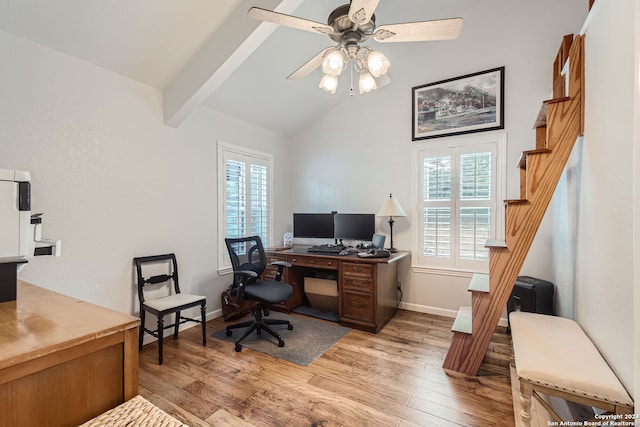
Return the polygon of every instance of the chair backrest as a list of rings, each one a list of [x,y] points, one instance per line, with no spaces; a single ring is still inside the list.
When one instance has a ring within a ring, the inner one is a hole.
[[[266,267],[266,257],[263,245],[260,237],[256,235],[247,237],[237,238],[225,238],[225,241],[234,271],[245,270],[253,271],[260,276],[264,271]],[[234,274],[234,287],[238,285],[238,276]],[[248,280],[248,283],[255,282],[256,278]]]
[[[141,302],[145,302],[144,291],[145,285],[151,285],[164,283],[173,280],[173,290],[176,294],[180,293],[178,278],[178,274],[177,263],[175,254],[171,253],[170,254],[158,255],[141,257],[137,257],[133,259],[136,266],[137,278],[138,296]],[[167,273],[154,275],[145,278],[143,275],[143,265],[152,264],[157,264],[161,263],[168,264],[166,269]]]

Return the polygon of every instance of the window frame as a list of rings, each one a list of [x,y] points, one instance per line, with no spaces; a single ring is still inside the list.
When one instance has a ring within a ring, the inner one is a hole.
[[[487,273],[489,269],[489,260],[484,261],[460,259],[458,247],[459,237],[459,222],[457,229],[451,231],[453,240],[451,250],[455,255],[449,258],[443,259],[423,256],[423,209],[428,203],[423,202],[423,158],[428,157],[434,157],[457,153],[458,158],[463,154],[487,151],[495,152],[493,161],[492,197],[489,203],[493,211],[491,216],[492,224],[490,239],[505,240],[505,222],[506,174],[507,136],[506,132],[493,132],[446,138],[437,141],[431,140],[418,142],[413,145],[413,166],[412,192],[416,201],[414,210],[415,220],[412,227],[412,248],[414,255],[412,259],[412,271],[417,272],[469,277],[473,273]],[[457,201],[446,202],[451,204],[452,210],[459,218],[459,208],[467,206],[486,206],[488,202],[475,202],[461,201],[459,197]],[[452,186],[458,184],[460,169],[456,168],[452,173]]]
[[[225,243],[226,231],[227,208],[226,181],[226,160],[244,161],[247,165],[254,164],[266,166],[267,170],[267,204],[268,208],[267,231],[268,240],[265,244],[273,240],[273,166],[273,155],[244,147],[239,146],[221,141],[217,141],[217,173],[218,187],[217,196],[218,216],[217,221],[218,237],[218,274],[227,274],[232,272],[232,267]],[[247,230],[250,230],[250,215],[246,217],[247,223]],[[250,194],[250,190],[246,193]]]

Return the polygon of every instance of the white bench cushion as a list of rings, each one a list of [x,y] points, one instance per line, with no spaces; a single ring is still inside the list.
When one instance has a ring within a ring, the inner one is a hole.
[[[518,377],[527,382],[554,388],[558,390],[623,405],[632,406],[633,401],[595,346],[576,322],[566,318],[523,312],[511,312],[510,317],[512,340]]]

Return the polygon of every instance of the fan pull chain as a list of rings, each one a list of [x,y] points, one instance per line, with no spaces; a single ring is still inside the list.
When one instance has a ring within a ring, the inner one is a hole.
[[[350,90],[349,94],[350,96],[354,96],[355,94],[353,88],[353,68],[354,66],[352,62],[350,69]]]

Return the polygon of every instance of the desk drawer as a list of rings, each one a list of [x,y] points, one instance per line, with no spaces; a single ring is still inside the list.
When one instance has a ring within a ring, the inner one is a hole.
[[[344,277],[343,284],[344,288],[350,288],[362,291],[372,292],[373,288],[373,281],[369,279],[356,278],[350,277]]]
[[[361,322],[373,322],[374,315],[373,296],[344,292],[342,302],[342,314],[341,318],[355,320]]]
[[[369,264],[363,264],[344,262],[342,266],[343,277],[359,277],[369,279],[373,277],[373,265]]]
[[[338,270],[338,262],[337,260],[320,257],[309,256],[299,255],[290,255],[288,261],[295,266],[303,266],[321,268],[325,269]]]
[[[286,261],[286,255],[284,254],[270,253],[266,253],[266,261],[267,265],[269,265],[273,262],[278,261]]]

